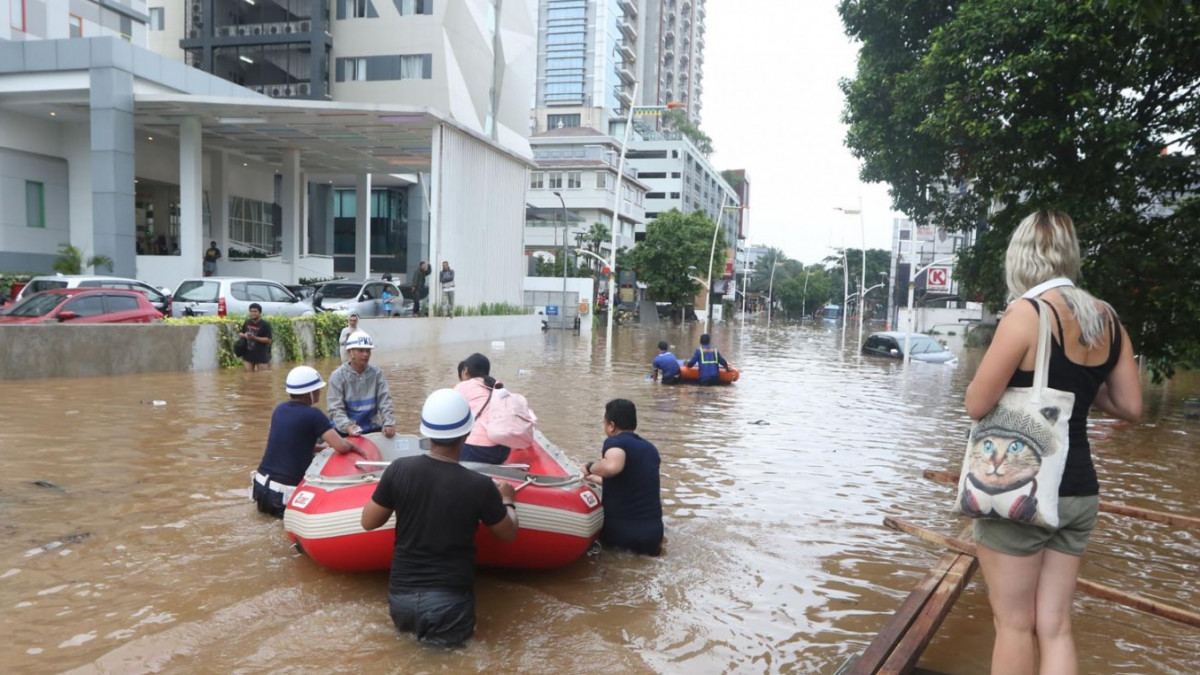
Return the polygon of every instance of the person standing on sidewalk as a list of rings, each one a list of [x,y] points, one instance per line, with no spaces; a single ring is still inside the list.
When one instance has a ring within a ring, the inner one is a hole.
[[[447,311],[447,316],[454,317],[454,299],[455,287],[454,283],[455,275],[454,270],[450,268],[448,261],[443,261],[441,270],[439,276],[439,280],[442,296],[442,302]]]
[[[427,289],[426,282],[429,271],[429,266],[427,262],[421,261],[414,273],[412,286],[414,295],[413,316],[421,316],[421,302],[427,293]]]

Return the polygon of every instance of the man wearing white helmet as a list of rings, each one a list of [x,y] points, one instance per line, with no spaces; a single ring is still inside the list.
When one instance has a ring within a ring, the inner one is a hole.
[[[260,511],[282,519],[285,506],[311,462],[314,452],[321,450],[326,443],[340,453],[361,452],[337,433],[328,417],[318,408],[314,407],[320,398],[320,389],[326,386],[319,373],[309,366],[297,366],[290,371],[286,380],[286,390],[291,400],[280,403],[273,412],[264,456],[252,477],[251,494]]]
[[[374,344],[372,338],[364,331],[356,331],[349,336],[345,345],[350,359],[334,371],[330,378],[330,392],[328,402],[329,414],[339,432],[353,436],[381,430],[389,439],[395,435],[395,421],[393,405],[387,381],[380,369],[369,363]]]
[[[505,482],[492,480],[458,464],[463,445],[475,422],[465,397],[452,389],[438,389],[427,398],[422,410],[420,432],[431,439],[430,453],[393,461],[385,471],[371,499],[362,511],[361,524],[366,531],[382,527],[395,512],[395,546],[389,581],[389,611],[399,632],[413,632],[422,644],[443,647],[460,647],[475,630],[475,607],[473,589],[475,554],[474,537],[481,522],[501,541],[513,541],[518,532],[514,486]]]

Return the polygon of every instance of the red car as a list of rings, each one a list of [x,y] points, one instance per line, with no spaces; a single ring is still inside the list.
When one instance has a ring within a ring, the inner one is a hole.
[[[49,290],[37,293],[6,309],[0,316],[0,324],[68,323],[73,324],[112,323],[149,323],[163,317],[141,292],[88,288]]]

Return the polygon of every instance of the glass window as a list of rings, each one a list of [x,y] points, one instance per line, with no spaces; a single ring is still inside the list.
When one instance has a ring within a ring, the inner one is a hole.
[[[271,286],[267,284],[257,283],[246,283],[248,299],[257,302],[272,302],[271,295]]]
[[[269,285],[268,291],[272,302],[283,302],[290,303],[295,299],[292,293],[282,286],[274,285]]]
[[[219,282],[193,280],[182,283],[177,290],[174,298],[179,301],[200,302],[218,302]],[[241,284],[234,284],[235,297],[238,297],[236,291]]]
[[[349,18],[367,18],[367,8],[369,0],[348,0],[349,9]]]
[[[83,24],[82,17],[74,14],[69,14],[69,37],[74,38],[78,38],[83,36]],[[151,10],[151,17],[153,22],[153,10]]]
[[[424,14],[429,15],[433,13],[433,0],[399,0],[396,4],[401,15],[411,15]]]
[[[549,178],[549,183],[548,187],[551,189],[562,189],[563,185],[563,177],[561,172],[552,172],[548,174]]]
[[[28,227],[39,228],[45,228],[45,205],[44,184],[40,182],[30,181],[25,181],[26,211],[26,223]]]
[[[82,318],[98,316],[104,313],[103,295],[99,293],[90,293],[73,299],[64,306],[62,311],[69,311],[74,312],[78,318]]]
[[[568,183],[567,187],[570,189],[578,189],[582,187],[582,172],[568,172],[567,176],[568,178]]]
[[[247,302],[251,300],[249,292],[248,285],[249,284],[242,282],[232,284],[231,289],[231,293],[235,299],[243,302]],[[216,297],[215,294],[212,301],[216,301]]]
[[[601,189],[606,188],[607,180],[607,176],[606,172],[601,171],[596,173],[596,187]]]
[[[547,129],[556,129],[562,127],[577,127],[581,126],[581,114],[549,114],[547,117]]]
[[[540,172],[531,172],[530,189],[544,189],[544,173]]]
[[[112,295],[105,295],[105,310],[110,313],[137,311],[140,307],[136,297],[125,295],[110,294]]]
[[[161,7],[152,7],[149,10],[150,23],[149,21],[149,30],[154,31],[163,31],[165,22],[165,9]]]
[[[400,79],[424,79],[424,55],[402,55],[400,58]]]
[[[354,81],[366,81],[367,77],[367,58],[352,58],[346,60],[346,70],[347,80]]]
[[[12,28],[22,32],[26,31],[26,17],[25,4],[26,0],[10,0],[10,24]]]

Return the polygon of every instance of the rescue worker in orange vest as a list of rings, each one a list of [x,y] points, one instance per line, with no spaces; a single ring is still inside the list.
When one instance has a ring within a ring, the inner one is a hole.
[[[730,368],[728,363],[715,347],[710,346],[711,339],[708,333],[700,335],[700,347],[696,349],[693,355],[686,365],[692,367],[699,364],[699,385],[713,385],[720,384],[719,368],[724,367],[728,372]]]

